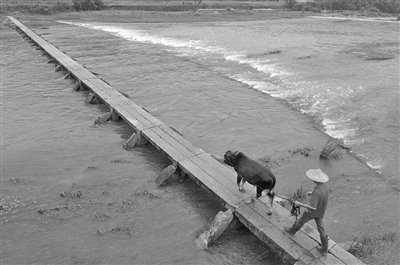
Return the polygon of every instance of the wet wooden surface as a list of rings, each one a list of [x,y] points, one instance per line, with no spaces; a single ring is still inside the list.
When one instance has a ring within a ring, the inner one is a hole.
[[[104,81],[94,72],[103,74],[106,68],[102,67],[102,61],[112,60],[114,53],[104,53],[98,49],[96,43],[106,42],[114,44],[118,43],[117,37],[106,33],[75,26],[60,24],[37,28],[34,32],[13,18],[8,18],[27,36],[41,48],[71,75],[103,100],[114,111],[153,145],[167,156],[171,162],[214,196],[227,208],[231,209],[241,222],[261,240],[282,255],[283,259],[289,263],[296,264],[364,264],[359,260],[341,248],[333,241],[329,239],[329,254],[321,255],[317,250],[319,240],[319,234],[314,228],[307,224],[293,237],[284,232],[284,226],[290,226],[294,221],[288,210],[275,203],[272,216],[267,215],[269,204],[265,196],[252,202],[248,202],[256,195],[253,189],[244,193],[238,190],[236,183],[236,175],[233,169],[222,164],[200,149],[194,146],[183,137]],[[129,60],[120,66],[122,74],[132,72],[136,62]],[[85,43],[84,39],[90,40]]]

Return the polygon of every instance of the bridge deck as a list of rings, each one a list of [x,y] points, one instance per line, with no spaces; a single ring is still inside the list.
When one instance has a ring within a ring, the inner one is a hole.
[[[333,241],[329,239],[329,254],[321,255],[316,249],[319,244],[319,233],[307,223],[295,236],[290,236],[284,232],[283,227],[291,224],[295,221],[288,211],[275,202],[274,213],[270,216],[266,215],[268,208],[267,198],[263,197],[251,203],[245,203],[254,196],[254,192],[239,193],[236,184],[236,173],[231,169],[221,164],[202,150],[194,146],[179,134],[167,126],[113,88],[101,79],[21,23],[12,17],[8,17],[15,25],[19,31],[27,36],[42,49],[59,65],[79,82],[98,96],[131,126],[135,128],[146,139],[159,150],[166,154],[171,161],[182,171],[188,175],[196,182],[219,199],[226,208],[231,209],[241,222],[261,240],[280,254],[285,261],[292,264],[363,264],[362,262],[341,248]]]

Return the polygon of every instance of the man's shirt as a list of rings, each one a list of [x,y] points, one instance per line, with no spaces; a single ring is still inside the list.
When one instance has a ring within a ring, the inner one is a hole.
[[[310,212],[314,214],[316,218],[323,218],[325,211],[327,207],[329,191],[329,186],[324,183],[318,183],[315,187],[312,193],[310,200],[310,206],[311,206],[317,209],[315,211],[311,210]]]

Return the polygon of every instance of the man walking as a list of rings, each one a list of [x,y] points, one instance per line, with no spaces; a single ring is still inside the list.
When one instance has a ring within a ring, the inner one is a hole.
[[[318,247],[318,251],[322,253],[328,253],[328,237],[326,234],[323,221],[324,214],[328,203],[329,188],[326,182],[328,182],[329,178],[321,169],[311,169],[306,172],[306,174],[316,185],[311,195],[310,202],[310,206],[317,210],[307,210],[303,212],[299,218],[293,225],[291,228],[285,227],[285,231],[291,235],[293,235],[307,222],[313,219],[315,220],[320,237],[321,241],[321,247]]]

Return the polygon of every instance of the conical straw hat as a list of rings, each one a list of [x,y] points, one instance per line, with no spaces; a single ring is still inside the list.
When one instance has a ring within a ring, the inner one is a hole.
[[[312,180],[317,182],[324,183],[328,181],[329,179],[329,177],[320,169],[309,169],[306,173],[307,176]]]

